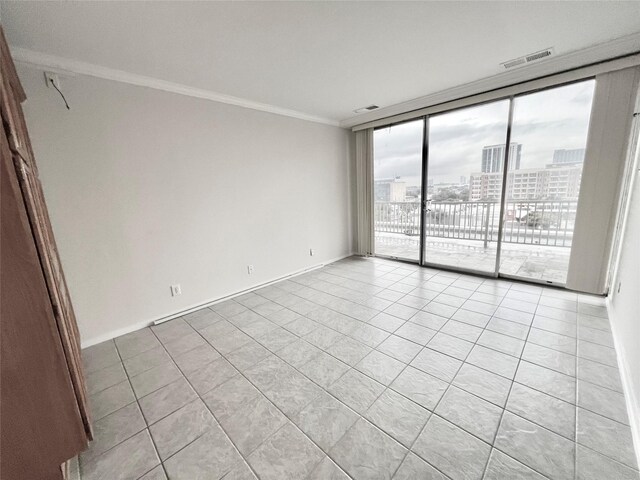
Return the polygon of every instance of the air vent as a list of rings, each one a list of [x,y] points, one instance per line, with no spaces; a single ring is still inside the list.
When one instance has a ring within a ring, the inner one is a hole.
[[[555,53],[552,47],[544,50],[536,52],[514,59],[501,63],[504,69],[509,69],[517,67],[541,60],[551,56]]]
[[[551,49],[549,49],[529,55],[525,58],[527,63],[544,58],[545,58],[552,55],[552,53],[553,53]]]
[[[374,104],[354,110],[354,113],[361,113],[378,109],[380,107],[377,105],[373,105]]]
[[[524,57],[517,59],[513,60],[503,63],[503,65],[506,69],[515,67],[526,63],[526,59]]]

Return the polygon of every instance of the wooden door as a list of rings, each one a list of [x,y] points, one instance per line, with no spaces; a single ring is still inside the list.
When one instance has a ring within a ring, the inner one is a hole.
[[[21,106],[25,97],[0,26],[0,75],[2,130],[2,239],[1,247],[2,319],[1,355],[2,381],[1,399],[2,405],[1,478],[11,471],[9,478],[60,478],[60,464],[84,449],[91,438],[91,428],[81,364],[79,334],[72,306],[60,262]],[[52,467],[58,476],[50,476]]]

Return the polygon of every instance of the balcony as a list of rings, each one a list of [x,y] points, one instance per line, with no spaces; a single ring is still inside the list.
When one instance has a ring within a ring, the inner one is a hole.
[[[577,204],[576,200],[528,201],[507,201],[504,221],[500,272],[506,274],[532,279],[549,280],[560,283],[565,281],[573,235]],[[493,272],[495,266],[495,259],[500,223],[500,204],[496,202],[429,202],[425,218],[425,223],[427,262],[454,267]],[[420,202],[375,202],[374,221],[376,254],[417,260],[419,255],[420,215]]]

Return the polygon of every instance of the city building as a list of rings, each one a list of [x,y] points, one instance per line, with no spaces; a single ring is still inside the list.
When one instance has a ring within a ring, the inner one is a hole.
[[[530,200],[537,199],[556,199],[577,200],[579,191],[582,172],[582,165],[569,165],[567,166],[548,166],[544,168],[523,169],[509,172],[506,194],[507,199],[526,199]],[[495,173],[481,173],[470,175],[469,201],[488,200],[492,199],[497,200],[501,198],[502,178],[502,172]]]
[[[556,165],[577,164],[582,164],[584,160],[585,151],[584,147],[579,149],[558,149],[554,150],[553,155],[552,164]]]
[[[500,172],[503,168],[505,153],[505,144],[485,146],[482,151],[482,163],[481,172],[488,173]],[[509,160],[510,168],[516,170],[520,168],[521,155],[522,145],[517,143],[511,143],[510,145]]]
[[[403,202],[405,201],[407,189],[406,182],[399,180],[400,176],[392,179],[375,180],[374,184],[374,195],[375,201],[394,202]]]

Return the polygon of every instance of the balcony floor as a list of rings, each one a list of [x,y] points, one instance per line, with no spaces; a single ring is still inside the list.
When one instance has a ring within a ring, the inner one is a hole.
[[[502,248],[500,273],[511,275],[528,279],[550,281],[560,284],[565,284],[569,260],[570,248],[538,245],[528,245],[505,243]],[[495,266],[496,242],[490,242],[485,249],[482,241],[436,238],[427,241],[427,262],[438,265],[481,271],[493,272]],[[401,234],[385,233],[376,233],[375,237],[376,253],[380,255],[417,260],[419,253],[419,237]]]

